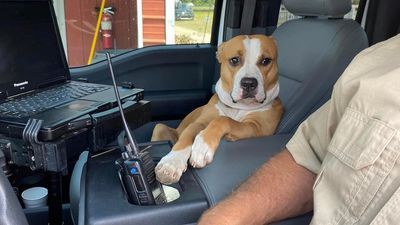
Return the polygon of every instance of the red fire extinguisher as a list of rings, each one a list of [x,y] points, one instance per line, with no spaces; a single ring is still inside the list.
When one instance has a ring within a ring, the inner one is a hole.
[[[112,16],[114,13],[111,7],[109,7],[104,9],[101,20],[101,27],[102,45],[103,49],[111,49],[113,48],[113,44],[112,25]]]

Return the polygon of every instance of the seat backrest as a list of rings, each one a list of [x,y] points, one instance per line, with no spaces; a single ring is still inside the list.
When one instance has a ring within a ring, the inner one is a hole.
[[[284,106],[285,112],[277,131],[277,133],[288,133],[293,132],[302,121],[329,98],[333,85],[354,57],[362,50],[368,46],[367,36],[361,26],[353,20],[349,19],[343,19],[343,17],[351,8],[351,0],[282,0],[288,11],[303,18],[288,21],[284,23],[276,29],[273,35],[277,42],[279,56],[278,59],[280,86],[280,96]]]
[[[15,193],[10,184],[2,169],[5,161],[1,162],[4,158],[2,151],[0,154],[0,211],[0,225],[28,225],[27,219]]]

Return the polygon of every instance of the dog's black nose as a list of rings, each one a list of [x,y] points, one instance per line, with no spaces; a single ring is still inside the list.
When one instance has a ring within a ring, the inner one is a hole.
[[[257,79],[253,78],[246,77],[241,80],[240,84],[244,91],[249,92],[253,91],[257,88],[258,84],[258,83]]]

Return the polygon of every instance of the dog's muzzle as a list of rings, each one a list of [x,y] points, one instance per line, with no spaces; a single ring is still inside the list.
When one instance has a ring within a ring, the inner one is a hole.
[[[243,91],[242,94],[242,99],[253,98],[255,98],[256,92],[257,92],[258,82],[256,78],[244,77],[246,78],[242,78],[240,82],[240,85]]]

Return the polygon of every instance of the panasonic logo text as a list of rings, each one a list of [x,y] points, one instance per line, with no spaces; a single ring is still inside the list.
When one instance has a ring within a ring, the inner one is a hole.
[[[23,81],[25,82],[18,83],[14,83],[14,87],[18,87],[26,85],[30,82],[27,81]]]

